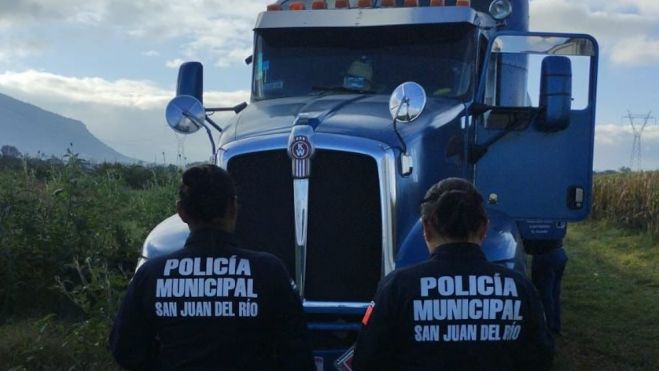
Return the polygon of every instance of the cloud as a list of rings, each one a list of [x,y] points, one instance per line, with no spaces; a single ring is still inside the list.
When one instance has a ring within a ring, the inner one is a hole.
[[[229,51],[227,55],[218,59],[215,65],[221,67],[225,67],[233,63],[239,62],[243,63],[246,58],[252,54],[252,50],[251,46],[244,48],[237,48]]]
[[[0,63],[10,63],[17,59],[20,59],[39,54],[45,50],[46,46],[38,40],[33,38],[28,37],[24,39],[20,37],[16,38],[11,36],[4,35],[0,35]]]
[[[659,39],[655,40],[648,39],[647,36],[637,36],[639,37],[630,38],[622,42],[618,43],[616,48],[611,57],[612,62],[619,65],[627,65],[629,66],[636,65],[659,64]]]
[[[171,97],[171,93],[157,87],[151,83],[144,81],[126,80],[122,79],[114,81],[110,81],[96,77],[71,77],[33,70],[28,70],[23,72],[16,72],[10,71],[0,74],[0,86],[9,89],[21,91],[36,96],[47,96],[53,99],[60,99],[83,103],[97,103],[115,106],[132,107],[145,109],[163,105]]]
[[[596,127],[596,133],[595,140],[598,145],[608,145],[617,144],[625,142],[631,142],[633,139],[634,131],[630,125],[618,124],[598,124]],[[649,120],[642,132],[642,140],[655,145],[659,146],[659,127],[655,120]],[[636,120],[637,128],[643,123],[643,120]]]
[[[0,63],[10,63],[28,57],[41,54],[52,44],[51,35],[60,29],[63,23],[69,25],[73,24],[90,26],[99,24],[104,17],[105,1],[93,0],[63,0],[53,1],[31,0],[0,1]]]
[[[153,82],[127,79],[111,80],[95,77],[71,77],[33,70],[28,70],[21,72],[7,72],[0,74],[0,92],[64,116],[82,121],[96,137],[125,155],[146,161],[167,162],[176,163],[179,155],[187,156],[187,162],[208,160],[210,153],[210,146],[204,131],[188,136],[177,135],[165,124],[164,113],[167,102],[175,95],[172,90],[159,87]],[[204,100],[208,107],[229,107],[249,99],[249,92],[244,90],[235,91],[205,91]],[[233,114],[219,112],[213,118],[222,127]]]
[[[655,0],[619,0],[620,6],[630,6],[637,9],[639,12],[650,15],[655,16],[659,16],[659,3]],[[606,1],[610,5],[614,5],[615,1]]]
[[[33,97],[48,97],[52,100],[70,101],[80,103],[90,103],[118,107],[142,109],[163,108],[173,96],[173,92],[167,89],[163,89],[148,81],[121,79],[112,81],[97,77],[71,77],[33,70],[27,70],[22,72],[14,72],[10,71],[0,74],[0,86],[6,89],[23,93]],[[205,97],[210,97],[210,102],[216,105],[232,105],[248,99],[249,92],[241,90],[232,92],[206,92]]]
[[[51,30],[89,33],[112,34],[128,39],[147,40],[157,46],[173,40],[180,45],[180,57],[186,59],[209,60],[216,65],[223,67],[240,62],[251,53],[252,29],[257,16],[273,0],[258,0],[246,2],[242,0],[172,0],[164,2],[149,0],[122,1],[104,0],[61,0],[49,2],[38,0],[17,0],[0,2],[0,51],[0,62],[33,54],[32,52],[12,52],[12,47],[8,46],[6,40],[13,38],[20,40],[12,46],[22,45],[25,41],[53,43]]]
[[[637,165],[630,163],[634,138],[633,131],[630,125],[614,124],[596,124],[595,147],[594,168],[598,170],[617,169],[623,166],[634,167]],[[652,122],[647,125],[641,137],[642,157],[642,164],[644,169],[649,170],[654,170],[659,169],[659,126]]]
[[[611,145],[619,143],[624,137],[626,142],[628,137],[632,137],[632,132],[631,127],[618,125],[607,124],[605,125],[597,125],[595,139],[596,145]]]
[[[178,59],[169,60],[165,62],[166,67],[174,69],[178,69],[179,68],[181,64],[185,62],[183,59],[177,58]]]
[[[536,30],[560,30],[564,32],[581,32],[593,34],[599,41],[602,51],[610,58],[613,63],[624,66],[659,64],[659,2],[652,0],[624,0],[616,1],[594,0],[579,1],[563,0],[532,0],[531,5],[531,29]]]
[[[260,0],[247,2],[243,0],[200,0],[190,1],[182,0],[162,2],[141,0],[132,2],[114,2],[107,0],[107,12],[105,22],[112,25],[128,37],[159,42],[178,40],[180,45],[180,59],[193,60],[209,60],[216,65],[222,67],[242,62],[251,52],[252,31],[257,15],[273,0]]]
[[[18,0],[14,1],[6,1],[0,2],[0,24],[5,26],[31,19],[46,19],[57,18],[61,16],[60,8],[54,7],[49,9],[47,5],[35,0]]]
[[[96,23],[105,18],[106,11],[112,0],[62,0],[54,1],[32,0],[16,0],[12,1],[3,1],[0,5],[0,22],[6,24],[16,24],[28,22],[33,23],[41,23],[45,21],[56,20],[62,20],[87,24]]]
[[[650,143],[655,146],[659,147],[659,126],[655,125],[653,125],[647,126],[643,132],[642,137],[642,141]]]

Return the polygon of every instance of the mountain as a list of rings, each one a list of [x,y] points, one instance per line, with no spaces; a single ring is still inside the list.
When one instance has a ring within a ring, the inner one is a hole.
[[[91,134],[83,123],[77,120],[67,118],[13,98],[0,93],[0,146],[7,145],[12,145],[25,155],[36,156],[38,152],[49,157],[53,155],[57,157],[62,157],[73,143],[73,152],[78,153],[82,158],[96,162],[135,162],[137,161],[121,154],[102,142]]]

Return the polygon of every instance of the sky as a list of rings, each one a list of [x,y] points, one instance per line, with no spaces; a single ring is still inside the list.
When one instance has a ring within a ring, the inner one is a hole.
[[[251,54],[253,26],[257,16],[271,0],[0,0],[0,92],[59,114],[82,121],[95,136],[125,155],[148,162],[171,163],[208,160],[211,150],[206,135],[201,131],[189,136],[179,135],[170,130],[164,119],[165,106],[174,95],[178,67],[182,61],[197,60],[204,64],[205,105],[209,107],[230,106],[249,100],[251,68],[243,60]],[[659,117],[659,0],[531,0],[531,30],[587,33],[596,37],[600,46],[600,58],[596,123],[595,170],[614,170],[631,165],[633,133],[627,114],[649,114]],[[650,119],[642,134],[642,169],[659,169],[659,123]],[[221,125],[230,117],[230,113],[217,113],[213,119]],[[643,122],[641,118],[633,121],[638,128]]]

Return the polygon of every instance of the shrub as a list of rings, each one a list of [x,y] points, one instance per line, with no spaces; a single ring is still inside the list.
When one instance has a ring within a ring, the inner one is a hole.
[[[102,307],[105,313],[113,313],[110,302],[116,300],[132,273],[143,241],[149,231],[163,219],[174,212],[175,191],[179,174],[175,168],[153,168],[124,165],[102,165],[91,167],[79,160],[76,154],[69,153],[66,162],[58,164],[43,160],[23,159],[20,168],[14,167],[0,171],[0,281],[0,312],[5,316],[41,315],[52,312],[62,316],[92,315]],[[82,301],[83,294],[91,298],[88,302]],[[110,283],[102,287],[102,277]],[[133,178],[137,171],[140,175],[139,179]],[[108,293],[113,293],[111,298],[104,297]]]
[[[81,160],[70,150],[64,161],[0,156],[0,283],[0,314],[6,330],[11,332],[11,322],[23,318],[43,318],[27,330],[23,330],[9,346],[17,345],[0,358],[0,364],[13,370],[34,369],[107,369],[113,366],[105,347],[112,320],[133,271],[144,240],[149,231],[162,220],[174,212],[175,195],[180,173],[176,167],[152,167],[137,165],[107,164],[93,165]]]

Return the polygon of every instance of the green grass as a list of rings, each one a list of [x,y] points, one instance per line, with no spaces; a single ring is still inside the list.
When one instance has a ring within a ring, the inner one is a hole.
[[[106,349],[105,341],[98,341],[107,338],[108,324],[90,321],[78,322],[68,322],[54,319],[54,316],[47,316],[38,320],[31,320],[23,319],[17,322],[8,322],[0,326],[0,370],[18,371],[39,370],[44,371],[69,370],[118,370],[110,354]]]
[[[562,306],[563,320],[563,336],[557,339],[556,370],[659,370],[659,240],[649,234],[633,233],[602,222],[587,222],[570,226],[566,243],[569,260],[563,282]]]

